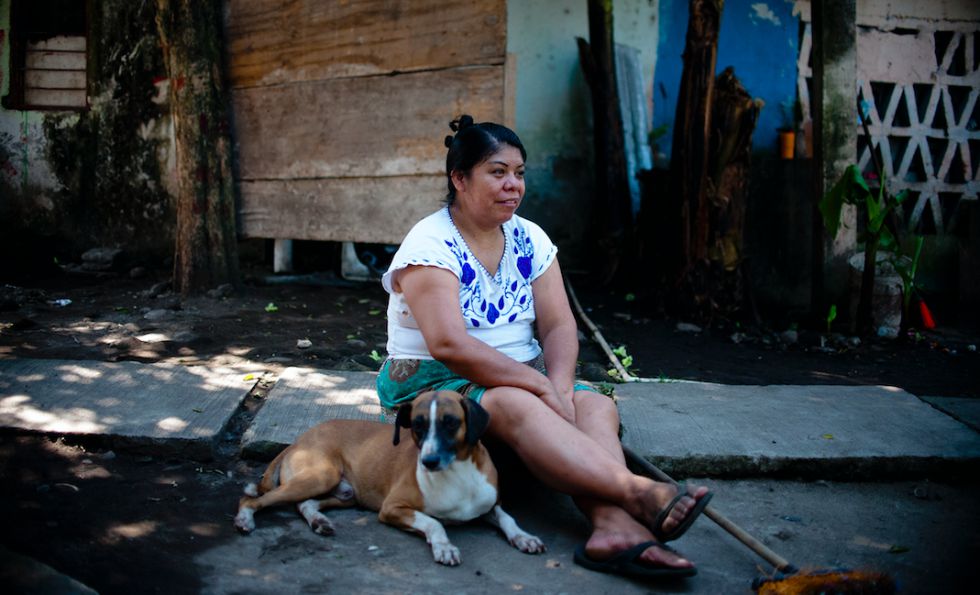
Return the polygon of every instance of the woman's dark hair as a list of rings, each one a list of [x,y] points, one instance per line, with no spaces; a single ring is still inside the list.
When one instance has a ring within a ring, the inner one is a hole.
[[[454,171],[466,175],[476,166],[501,149],[503,145],[509,145],[519,150],[522,157],[526,161],[526,151],[518,136],[510,128],[491,122],[475,123],[472,117],[464,114],[449,124],[455,135],[445,137],[445,144],[448,149],[446,165],[448,188],[446,203],[452,205],[456,197],[456,191],[451,177]]]

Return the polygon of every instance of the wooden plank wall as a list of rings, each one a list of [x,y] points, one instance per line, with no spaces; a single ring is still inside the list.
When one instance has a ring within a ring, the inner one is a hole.
[[[505,113],[506,0],[354,0],[347,2],[308,0],[227,0],[230,65],[241,193],[241,230],[245,237],[398,243],[418,218],[437,209],[445,192],[445,137],[450,119],[465,111],[479,120],[502,121]]]

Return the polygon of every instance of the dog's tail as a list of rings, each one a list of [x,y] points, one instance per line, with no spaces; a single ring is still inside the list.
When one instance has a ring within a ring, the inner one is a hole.
[[[256,487],[253,483],[245,487],[246,495],[255,496],[263,494],[270,491],[278,486],[282,461],[286,454],[288,447],[278,454],[268,466],[261,479],[260,483]],[[249,493],[250,491],[255,493]]]

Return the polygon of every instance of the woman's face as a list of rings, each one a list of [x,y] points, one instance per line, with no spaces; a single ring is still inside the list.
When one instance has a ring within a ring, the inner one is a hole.
[[[504,145],[501,149],[473,168],[467,176],[453,172],[452,179],[457,192],[456,203],[467,212],[478,218],[491,220],[497,225],[509,220],[518,208],[525,193],[525,184],[524,180],[525,164],[518,149],[509,145]]]

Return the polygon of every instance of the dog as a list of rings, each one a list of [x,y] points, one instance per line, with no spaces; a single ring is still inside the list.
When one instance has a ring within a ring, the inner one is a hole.
[[[250,483],[240,501],[234,525],[245,534],[255,529],[254,513],[269,506],[294,502],[313,531],[322,535],[334,535],[334,526],[320,510],[359,505],[379,512],[379,521],[401,529],[424,535],[437,563],[452,566],[460,564],[460,552],[450,541],[443,525],[437,519],[458,524],[481,516],[501,530],[511,544],[529,555],[546,551],[542,540],[522,530],[500,506],[496,469],[479,438],[489,424],[489,415],[478,403],[452,391],[426,392],[398,410],[393,437],[388,444],[391,426],[378,422],[354,420],[333,420],[318,425],[305,432],[270,463],[258,486]],[[402,427],[410,429],[414,444],[399,439]]]

